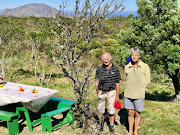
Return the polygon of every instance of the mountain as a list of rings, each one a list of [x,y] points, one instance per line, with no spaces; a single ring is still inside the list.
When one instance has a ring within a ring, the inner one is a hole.
[[[9,16],[23,17],[28,16],[43,17],[52,17],[52,15],[55,15],[59,13],[60,12],[56,9],[45,4],[38,4],[35,3],[31,4],[27,4],[16,8],[10,9],[5,9],[0,15]],[[66,14],[64,14],[65,17],[70,17],[70,15]],[[60,13],[61,16],[63,16],[63,14],[64,13]]]

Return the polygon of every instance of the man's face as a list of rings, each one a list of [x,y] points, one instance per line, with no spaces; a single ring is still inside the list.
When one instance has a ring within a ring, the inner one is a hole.
[[[139,53],[133,53],[132,52],[131,57],[132,62],[136,63],[139,59],[140,58]]]
[[[111,59],[109,55],[108,54],[104,54],[103,57],[103,62],[105,66],[108,66],[110,63]]]

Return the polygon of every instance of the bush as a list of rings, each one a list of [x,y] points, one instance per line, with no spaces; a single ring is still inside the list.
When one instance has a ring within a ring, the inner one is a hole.
[[[103,34],[103,37],[102,38],[106,39],[110,36],[107,34]]]
[[[117,49],[116,55],[115,58],[116,56],[116,61],[118,65],[124,67],[126,63],[127,59],[130,55],[130,49],[124,46],[119,46]]]
[[[104,41],[103,44],[104,45],[108,46],[112,46],[114,44],[118,44],[118,41],[114,39],[108,39]]]
[[[92,49],[93,47],[92,43],[90,42],[86,45],[85,50],[86,51],[88,51]],[[77,47],[79,49],[81,49],[85,46],[86,42],[87,41],[82,41],[82,43],[78,44]]]
[[[105,50],[111,54],[115,54],[116,50],[117,49],[112,46],[108,46],[110,47],[106,47]]]
[[[113,32],[112,37],[115,38],[117,37],[117,34]]]
[[[101,53],[102,55],[102,50],[99,48],[98,48],[94,50],[94,54],[96,58],[100,57]]]
[[[96,41],[93,43],[94,45],[95,50],[97,48],[102,48],[102,43],[100,41]]]

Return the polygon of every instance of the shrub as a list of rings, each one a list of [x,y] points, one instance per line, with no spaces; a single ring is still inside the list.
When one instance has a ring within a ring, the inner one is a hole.
[[[108,46],[112,46],[114,44],[118,44],[118,41],[114,39],[108,39],[104,41],[103,44],[104,45]]]
[[[102,53],[102,50],[99,48],[98,48],[94,50],[94,54],[97,59]]]
[[[102,48],[102,43],[100,41],[96,41],[92,44],[94,44],[94,48]]]
[[[117,49],[116,55],[115,58],[116,56],[116,61],[118,65],[124,67],[125,64],[127,60],[126,60],[129,56],[130,55],[130,51],[129,48],[128,48],[124,46],[119,46]]]
[[[111,54],[115,54],[116,50],[117,49],[112,46],[109,46],[104,49]]]

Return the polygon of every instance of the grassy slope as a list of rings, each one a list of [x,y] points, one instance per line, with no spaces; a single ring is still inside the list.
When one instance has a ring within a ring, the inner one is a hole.
[[[141,114],[142,118],[139,131],[140,135],[149,135],[147,134],[156,135],[179,135],[180,133],[180,120],[179,122],[180,116],[180,104],[176,103],[167,102],[163,102],[151,101],[153,100],[164,101],[169,100],[173,93],[174,93],[172,89],[172,88],[162,85],[154,83],[151,83],[148,88],[147,95],[146,93],[145,109]],[[59,92],[54,96],[57,96],[75,100],[73,92],[72,87],[67,79],[57,77],[53,79],[52,80],[49,85],[44,87],[50,87],[48,88],[59,90]],[[116,121],[118,125],[115,125],[115,130],[117,134],[122,134],[126,135],[128,133],[127,132],[126,128],[128,124],[127,119],[127,112],[123,107],[120,111],[116,110]],[[82,130],[82,128],[75,127],[73,130],[71,126],[64,126],[59,129],[53,132],[52,134],[58,134],[62,135],[67,134],[68,135],[75,134],[81,134]],[[41,84],[34,81],[34,76],[32,75],[27,74],[23,75],[24,74],[18,74],[19,79],[18,77],[15,81],[14,79],[15,82],[27,84],[32,85],[39,85]],[[29,131],[25,121],[20,124],[20,131],[22,135],[41,134],[49,134],[47,133],[43,133],[41,130],[41,125],[35,127],[33,132]],[[94,84],[93,80],[91,86],[90,84],[90,89],[87,94],[88,95],[88,99],[91,103],[91,109],[95,108],[96,106],[96,93],[94,88]],[[120,100],[122,104],[122,108],[123,106],[123,92],[125,88],[125,84],[123,80],[121,83],[120,96]],[[0,128],[0,133],[3,135],[3,134],[7,134],[7,128],[1,127]],[[105,125],[105,130],[102,134],[108,134],[108,128],[106,123]],[[8,73],[5,81],[9,81],[10,79],[9,74],[11,74],[12,73]],[[5,125],[5,123],[1,122],[0,125]],[[93,77],[94,76],[94,72],[92,76]],[[122,76],[124,79],[123,75]]]
[[[180,116],[180,104],[175,103],[161,102],[149,101],[145,101],[145,108],[143,112],[141,114],[142,117],[140,125],[139,134],[142,135],[150,135],[148,134],[155,135],[178,135],[180,134],[180,130],[179,125],[180,127],[180,120],[179,122]],[[60,128],[52,133],[43,133],[41,130],[41,124],[36,127],[35,127],[33,132],[29,131],[25,120],[24,123],[21,119],[22,123],[20,123],[20,131],[21,131],[20,135],[48,135],[52,134],[53,135],[72,135],[81,134],[82,130],[81,128],[76,128],[78,127],[73,128],[70,126],[64,126]],[[115,128],[116,134],[122,135],[126,135],[127,133],[126,127],[127,125],[127,112],[123,107],[120,111],[116,110],[116,123],[119,125],[115,125]],[[7,128],[3,127],[0,127],[0,132],[2,135],[6,135],[7,133]],[[108,134],[108,128],[106,122],[105,125],[105,129],[102,134]],[[5,123],[1,121],[1,125],[5,125]],[[121,99],[121,103],[123,102]]]
[[[180,127],[180,120],[179,122],[180,116],[180,104],[176,103],[160,102],[150,101],[146,101],[145,104],[145,109],[142,114],[142,120],[140,134],[144,134],[144,135],[148,134],[155,135],[178,135],[180,134],[180,130],[179,125]]]
[[[180,104],[176,103],[166,102],[159,102],[155,101],[145,100],[145,105],[144,110],[141,114],[142,117],[140,125],[139,134],[142,135],[150,135],[148,134],[155,135],[179,135],[180,133]],[[127,133],[127,127],[128,123],[127,118],[127,112],[123,107],[123,99],[121,98],[120,100],[122,104],[122,108],[120,111],[116,109],[116,123],[115,128],[116,134],[122,135],[126,135]],[[61,84],[55,86],[51,85],[50,84],[50,88],[58,89],[60,91],[54,96],[59,96],[73,99],[73,95],[72,88],[70,85],[62,83],[59,83]],[[75,124],[73,129],[71,126],[64,126],[60,128],[52,133],[50,134],[57,135],[72,135],[81,134],[82,130],[82,128],[76,127]],[[20,134],[25,135],[35,135],[44,134],[48,135],[50,133],[43,133],[41,130],[41,124],[36,127],[35,127],[33,132],[30,132],[27,127],[26,122],[21,120],[20,125]],[[92,109],[96,107],[96,94],[93,86],[92,85],[90,92],[91,93],[89,99],[92,103],[91,107]],[[3,127],[0,127],[0,133],[3,135],[7,134],[7,128]],[[107,123],[105,123],[105,129],[102,134],[108,134],[109,130],[108,131]],[[120,94],[120,98],[123,94],[124,86],[123,82],[121,87]],[[6,125],[2,120],[0,125]],[[77,123],[77,121],[74,122]],[[152,87],[151,85],[150,88]]]

